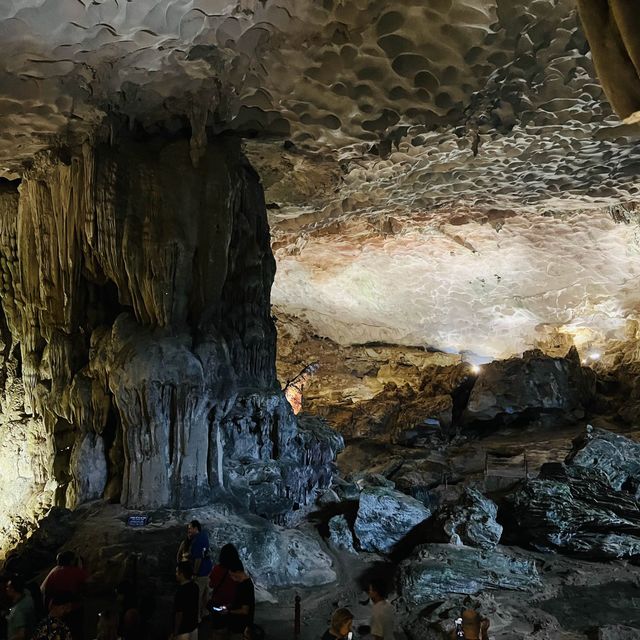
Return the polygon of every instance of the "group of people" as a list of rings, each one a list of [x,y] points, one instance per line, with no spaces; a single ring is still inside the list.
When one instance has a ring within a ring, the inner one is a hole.
[[[58,554],[56,565],[48,574],[40,586],[32,584],[27,585],[20,575],[7,576],[5,588],[8,610],[6,617],[6,640],[83,640],[83,622],[82,597],[89,575],[73,552],[66,551]]]
[[[385,581],[374,579],[369,582],[368,593],[372,606],[371,623],[369,628],[365,631],[364,636],[370,640],[395,640],[395,621],[394,608],[386,599],[388,594]],[[481,616],[477,609],[465,607],[450,633],[451,640],[488,640],[489,620]],[[352,628],[354,617],[350,610],[346,608],[339,608],[333,613],[329,627],[320,640],[352,640],[353,636]]]
[[[252,580],[245,570],[236,547],[231,544],[224,545],[220,551],[218,561],[214,566],[210,557],[208,537],[197,520],[192,520],[187,527],[187,537],[180,545],[177,557],[176,578],[178,585],[174,600],[174,611],[173,640],[197,640],[198,628],[203,618],[208,618],[208,624],[212,630],[213,640],[230,639],[256,640],[258,628],[254,625],[255,591]]]
[[[368,636],[371,640],[395,640],[395,619],[393,606],[387,600],[387,591],[385,581],[374,579],[369,582],[368,593],[372,606],[371,623]],[[346,608],[340,608],[333,613],[329,629],[324,634],[321,640],[351,640],[353,633],[352,629],[354,617],[350,610]]]
[[[246,573],[237,549],[233,544],[223,545],[216,564],[211,560],[208,536],[198,521],[194,520],[187,525],[187,533],[178,550],[175,574],[177,585],[173,602],[171,640],[197,640],[201,622],[206,619],[203,630],[210,640],[261,640],[264,635],[260,627],[255,624],[255,589],[251,577]],[[19,575],[10,575],[6,581],[5,596],[7,601],[6,640],[84,640],[83,594],[90,577],[79,558],[70,550],[58,554],[56,564],[39,586],[34,583],[27,585]],[[143,622],[133,590],[125,581],[117,589],[119,611],[105,610],[98,619],[97,640],[139,640],[144,637]],[[362,635],[370,640],[394,640],[394,608],[387,600],[386,582],[374,579],[369,582],[368,592],[372,607],[370,627]],[[451,633],[451,639],[487,640],[489,622],[472,609],[466,608]],[[333,612],[330,625],[320,640],[353,640],[353,614],[345,607]]]

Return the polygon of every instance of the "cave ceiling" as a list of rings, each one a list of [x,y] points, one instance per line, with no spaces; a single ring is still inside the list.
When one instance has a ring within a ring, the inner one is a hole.
[[[190,122],[194,163],[208,134],[234,131],[246,137],[246,152],[265,184],[278,271],[272,295],[275,311],[303,318],[317,333],[344,344],[380,341],[466,353],[480,361],[519,352],[563,334],[570,334],[586,356],[622,337],[640,302],[640,219],[635,209],[640,159],[637,128],[620,123],[604,96],[571,0],[72,0],[2,0],[0,14],[0,177],[16,179],[41,150],[111,135],[124,121],[133,129],[174,133]]]

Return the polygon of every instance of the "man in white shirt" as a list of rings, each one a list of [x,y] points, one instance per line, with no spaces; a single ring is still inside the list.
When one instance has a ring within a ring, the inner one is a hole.
[[[373,604],[371,623],[371,637],[375,640],[394,640],[394,610],[391,604],[386,600],[387,592],[385,583],[379,580],[374,579],[370,581],[368,593]]]

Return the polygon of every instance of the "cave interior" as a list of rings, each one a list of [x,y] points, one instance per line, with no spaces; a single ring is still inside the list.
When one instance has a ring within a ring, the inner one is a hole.
[[[388,586],[397,640],[445,640],[462,608],[474,608],[490,620],[489,637],[499,640],[626,640],[640,637],[640,209],[640,13],[626,0],[1,0],[0,19],[0,558],[4,573],[40,582],[63,549],[79,554],[99,585],[85,597],[84,624],[89,635],[117,583],[133,580],[149,598],[144,638],[166,638],[170,627],[176,551],[187,522],[198,518],[207,532],[213,558],[225,543],[234,543],[256,588],[256,621],[271,640],[320,638],[338,606],[352,610],[355,638],[369,637],[368,582],[380,578]],[[294,626],[293,601],[301,597],[300,629]]]

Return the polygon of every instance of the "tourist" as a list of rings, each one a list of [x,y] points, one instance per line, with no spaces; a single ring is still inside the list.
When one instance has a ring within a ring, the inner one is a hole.
[[[176,577],[178,585],[174,600],[174,624],[173,633],[171,637],[175,640],[197,640],[198,631],[199,590],[196,583],[191,580],[193,574],[190,562],[180,562],[176,569]]]
[[[230,569],[241,563],[237,549],[233,544],[226,544],[220,550],[218,562],[213,568],[209,577],[209,597],[207,608],[211,615],[210,620],[213,630],[226,628],[228,620],[225,611],[231,608],[236,595],[238,584],[230,575]]]
[[[469,608],[464,608],[461,613],[462,625],[461,625],[465,640],[489,640],[488,631],[490,624],[488,618],[483,618],[477,610]],[[456,635],[456,629],[451,630],[450,638],[454,640],[462,636]]]
[[[393,640],[394,636],[394,610],[391,604],[386,600],[387,592],[385,583],[380,580],[374,579],[370,582],[368,593],[373,605],[371,620],[371,635],[374,640]]]
[[[74,640],[83,640],[83,620],[84,616],[82,598],[85,586],[89,578],[88,572],[81,566],[81,562],[72,551],[65,551],[58,554],[57,559],[57,566],[52,569],[44,580],[41,586],[45,607],[48,608],[52,599],[64,598],[69,601],[68,613],[62,618],[71,631]]]
[[[116,593],[118,608],[118,627],[119,636],[124,640],[138,640],[145,635],[144,629],[142,623],[142,619],[138,604],[138,600],[135,589],[132,583],[128,581],[121,581],[116,588]]]
[[[32,637],[35,640],[72,640],[71,631],[64,621],[64,617],[69,611],[70,602],[68,597],[60,596],[50,598],[48,615],[45,618],[37,627]]]
[[[19,576],[12,576],[7,583],[6,588],[6,592],[11,606],[7,618],[7,640],[28,640],[31,636],[35,623],[35,615],[33,602],[30,593],[26,590],[24,580]]]
[[[322,640],[347,640],[351,637],[353,620],[354,616],[347,608],[338,608],[333,614],[331,618],[330,628],[326,631],[322,637]]]
[[[192,520],[187,527],[187,531],[190,542],[190,560],[192,564],[194,580],[199,589],[199,620],[207,611],[206,606],[209,599],[209,575],[212,569],[212,562],[210,556],[209,541],[207,535],[202,529],[201,524],[196,520]]]
[[[243,563],[239,559],[233,562],[229,568],[229,574],[237,585],[236,592],[232,603],[228,611],[228,623],[227,627],[230,633],[230,638],[234,639],[241,639],[252,635],[255,607],[255,590],[251,578],[245,573]]]

